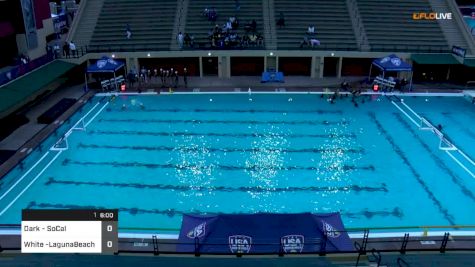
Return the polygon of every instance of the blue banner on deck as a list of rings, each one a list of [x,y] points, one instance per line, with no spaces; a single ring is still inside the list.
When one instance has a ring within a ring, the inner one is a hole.
[[[87,69],[87,73],[96,73],[111,72],[115,72],[124,66],[124,64],[122,61],[118,61],[108,57],[104,56],[101,59],[97,60],[95,64],[91,64]]]
[[[463,58],[465,58],[466,53],[466,49],[462,48],[458,46],[452,46],[452,54],[459,56]]]
[[[275,214],[261,213],[263,214],[225,215],[194,215],[188,214],[184,215],[177,248],[179,252],[224,254],[235,253],[249,254],[258,253],[318,253],[323,250],[327,252],[353,251],[350,239],[344,228],[339,213],[317,214],[306,213],[292,214]]]

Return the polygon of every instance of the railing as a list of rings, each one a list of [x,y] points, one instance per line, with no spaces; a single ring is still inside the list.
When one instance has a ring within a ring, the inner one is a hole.
[[[93,45],[78,47],[75,54],[72,54],[68,57],[64,55],[62,48],[56,51],[54,55],[55,58],[80,58],[89,53],[103,53],[126,52],[141,52],[164,51],[170,51],[170,48],[165,49],[155,44],[142,44],[138,45],[130,44],[128,45]],[[451,53],[450,49],[438,46],[422,45],[371,45],[371,52],[405,52],[409,53],[413,52],[426,53]],[[318,46],[299,48],[298,43],[293,47],[288,47],[284,46],[278,47],[278,49],[296,51],[358,51],[357,45],[337,44],[322,44]],[[253,50],[265,50],[265,43],[261,46],[250,46],[226,48],[214,48],[207,45],[196,46],[193,48],[185,47],[180,51],[230,51]]]
[[[280,256],[302,254],[320,256],[331,254],[353,254],[358,264],[361,255],[370,253],[380,260],[381,253],[392,252],[403,254],[410,252],[435,252],[444,253],[448,251],[475,251],[475,239],[468,235],[459,235],[447,229],[475,229],[475,226],[415,226],[411,227],[389,227],[365,229],[361,230],[356,228],[337,232],[361,236],[350,238],[355,248],[345,251],[333,251],[326,249],[331,231],[327,232],[320,238],[305,241],[302,245],[306,249],[299,253],[286,252],[281,242],[253,242],[252,247],[269,248],[269,252],[263,249],[264,252],[253,253],[253,252],[246,253],[242,251],[230,252],[228,240],[216,240],[203,243],[198,239],[192,239],[188,242],[182,243],[175,239],[159,239],[156,234],[151,234],[149,238],[119,238],[118,254],[125,253],[148,253],[156,255],[165,254],[181,254],[198,256],[203,255],[227,255],[240,257],[244,255],[276,255]],[[21,250],[20,235],[16,234],[17,240],[12,242],[12,238],[5,240],[0,239],[0,250]],[[396,232],[391,236],[379,237],[377,229],[386,229],[401,230],[416,229],[420,230],[426,229],[423,234],[411,232]],[[222,252],[207,253],[200,250],[204,246],[212,246],[223,247]],[[2,224],[0,228],[0,236],[2,230],[21,230],[21,225],[15,224]],[[428,234],[428,228],[437,229],[445,229],[442,234],[433,236]],[[123,229],[119,227],[119,236]],[[177,251],[177,246],[183,248]],[[375,232],[372,237],[372,230]]]
[[[64,49],[63,51],[61,46],[58,50],[54,50],[51,47],[53,56],[56,59],[78,58],[80,58],[93,51],[89,51],[87,46],[80,46],[82,47],[78,47],[74,53],[70,51],[69,54],[70,55],[66,55]]]
[[[457,5],[456,1],[450,0],[445,0],[450,10],[453,14],[453,17],[459,29],[462,29],[461,33],[470,49],[470,52],[474,53],[475,51],[475,42],[473,35],[470,34],[470,30],[468,25],[464,22],[463,16],[460,10]]]
[[[467,81],[465,85],[465,89],[466,89],[470,86],[474,86],[475,85],[475,81]]]
[[[372,52],[416,52],[437,53],[451,53],[451,51],[448,47],[446,48],[442,48],[441,46],[423,45],[383,45],[371,44],[371,41],[370,43]]]
[[[86,5],[86,2],[91,0],[83,0],[79,3],[79,7],[77,11],[77,12],[74,17],[72,23],[70,27],[70,30],[66,39],[69,43],[72,40],[76,32],[78,24],[83,12]]]
[[[54,60],[54,56],[51,54],[47,54],[43,56],[33,60],[25,64],[22,64],[18,65],[7,71],[0,73],[0,86],[7,83],[28,73]]]

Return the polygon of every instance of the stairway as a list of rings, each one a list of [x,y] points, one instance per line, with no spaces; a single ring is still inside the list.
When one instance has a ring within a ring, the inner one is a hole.
[[[79,21],[72,26],[76,29],[70,29],[71,34],[67,38],[68,41],[74,41],[74,42],[78,48],[80,47],[89,45],[97,23],[100,12],[101,12],[104,0],[82,0],[81,3],[85,5],[75,19]]]
[[[452,12],[452,20],[437,20],[447,41],[450,47],[454,46],[458,46],[467,49],[467,54],[475,54],[475,47],[473,38],[466,33],[465,25],[462,20],[462,27],[460,27],[460,20],[462,19],[459,11],[455,5],[455,10],[453,5],[449,5],[448,1],[454,1],[452,0],[428,0],[431,6],[433,11],[437,13],[443,13]]]
[[[264,40],[266,40],[265,45],[267,50],[273,50],[277,49],[277,45],[276,22],[274,13],[274,0],[264,0],[263,3],[263,13],[264,35]]]
[[[363,22],[358,9],[358,6],[355,0],[347,0],[347,6],[352,24],[353,29],[355,34],[355,38],[360,51],[370,51],[370,48]]]
[[[177,40],[178,33],[181,32],[185,35],[185,29],[186,21],[187,17],[189,0],[178,0],[174,26],[171,38],[170,49],[172,51],[180,50]]]

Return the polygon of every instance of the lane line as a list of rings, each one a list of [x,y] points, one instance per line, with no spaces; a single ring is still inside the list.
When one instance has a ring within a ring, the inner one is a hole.
[[[59,151],[51,161],[38,173],[35,177],[11,202],[0,212],[0,216],[1,216],[18,200],[29,188],[46,170],[59,156],[60,154],[61,156],[62,151]]]
[[[421,126],[410,116],[400,107],[393,101],[390,102],[398,109],[408,118],[419,128]]]
[[[21,176],[21,178],[17,180],[15,184],[14,184],[0,197],[0,201],[19,183],[37,166],[49,153],[50,152],[46,152],[29,170]]]
[[[457,159],[448,151],[445,152],[460,166],[469,174],[473,177],[471,178],[475,178],[475,175],[463,164]]]
[[[104,104],[104,106],[91,118],[85,125],[86,128],[100,113],[101,113],[109,103],[110,102],[106,102],[106,104]]]

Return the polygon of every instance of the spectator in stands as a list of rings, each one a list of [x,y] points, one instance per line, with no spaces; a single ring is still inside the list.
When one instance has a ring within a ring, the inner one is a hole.
[[[315,27],[311,25],[308,27],[307,33],[310,34],[314,34],[315,32]]]
[[[179,34],[177,36],[177,41],[180,49],[184,48],[183,47],[184,41],[184,37],[182,33],[183,32],[179,32]]]
[[[130,39],[132,34],[131,29],[129,24],[126,24],[126,38],[129,39]]]
[[[285,27],[285,20],[283,12],[280,12],[279,18],[276,24],[277,24],[278,27],[281,28]]]
[[[76,51],[76,46],[72,40],[69,44],[69,47],[71,54],[72,57],[75,57],[76,55],[77,49]]]
[[[306,34],[303,38],[302,42],[300,44],[300,48],[303,48],[304,45],[308,46],[309,44],[309,40],[307,35]]]
[[[188,47],[190,47],[191,39],[190,35],[187,33],[185,33],[184,40],[184,45]]]
[[[67,58],[69,58],[70,54],[70,47],[68,43],[66,41],[63,46],[63,56]]]
[[[208,18],[209,18],[209,15],[210,9],[208,9],[207,7],[203,10],[202,15],[204,16]]]
[[[208,20],[211,21],[216,21],[217,19],[218,14],[217,13],[216,9],[213,7],[209,10],[208,15]]]
[[[226,22],[225,28],[227,32],[228,31],[232,30],[232,25],[230,21]]]
[[[190,35],[190,47],[193,48],[194,46],[194,39],[195,39],[193,35]]]
[[[235,2],[235,7],[236,11],[239,11],[240,9],[240,5],[239,0],[234,0]]]
[[[251,26],[251,31],[255,32],[257,28],[257,22],[253,19],[250,26]]]
[[[264,44],[264,36],[263,38],[262,34],[258,33],[260,34],[257,34],[257,45],[259,46],[263,46]]]
[[[255,21],[256,20],[253,20],[251,21],[247,24],[246,24],[244,28],[246,32],[251,32],[255,31],[257,24]]]
[[[257,43],[257,36],[255,33],[249,36],[249,41],[250,45],[256,45]]]
[[[237,18],[235,17],[231,17],[230,20],[232,26],[232,30],[237,30],[239,26],[239,23]]]
[[[313,49],[315,46],[319,46],[320,45],[320,41],[318,40],[314,37],[313,36],[310,40],[310,44]]]

